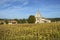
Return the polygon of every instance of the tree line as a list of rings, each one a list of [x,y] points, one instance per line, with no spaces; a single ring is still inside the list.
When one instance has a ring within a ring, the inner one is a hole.
[[[34,15],[30,15],[27,19],[11,19],[17,21],[18,24],[23,23],[35,23],[36,20]],[[60,18],[46,18],[52,21],[50,22],[55,22],[60,21]],[[0,19],[0,23],[0,24],[4,24],[1,22],[1,20],[5,21],[6,24],[8,24],[8,20],[12,20],[10,19]]]
[[[0,23],[1,21],[1,20],[5,21],[5,22],[7,25],[9,20],[13,20],[17,21],[18,24],[23,23],[35,23],[35,16],[34,15],[30,15],[28,18],[28,19],[0,19]],[[3,23],[2,22],[2,24],[3,24]]]
[[[46,18],[52,21],[50,22],[55,22],[60,21],[60,18]]]

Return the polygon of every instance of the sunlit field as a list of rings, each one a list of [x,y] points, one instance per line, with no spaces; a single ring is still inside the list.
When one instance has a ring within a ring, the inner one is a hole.
[[[17,24],[7,25],[9,24],[4,25],[0,25],[0,40],[60,40],[60,23],[44,23],[42,24]]]

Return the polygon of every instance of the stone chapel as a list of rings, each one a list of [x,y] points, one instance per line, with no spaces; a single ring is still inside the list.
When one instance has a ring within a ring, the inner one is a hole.
[[[35,23],[51,23],[51,20],[49,20],[45,18],[42,17],[39,11],[37,11],[35,16],[36,20]]]

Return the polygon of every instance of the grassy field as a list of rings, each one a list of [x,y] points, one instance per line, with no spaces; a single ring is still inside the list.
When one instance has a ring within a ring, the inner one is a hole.
[[[45,23],[43,24],[21,24],[7,25],[0,25],[0,40],[60,40],[60,23]]]

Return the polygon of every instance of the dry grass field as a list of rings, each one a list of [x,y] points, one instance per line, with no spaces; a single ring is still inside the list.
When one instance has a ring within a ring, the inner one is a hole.
[[[7,25],[9,24],[5,25],[0,25],[0,40],[60,40],[60,23],[45,23],[43,24],[17,24]]]

